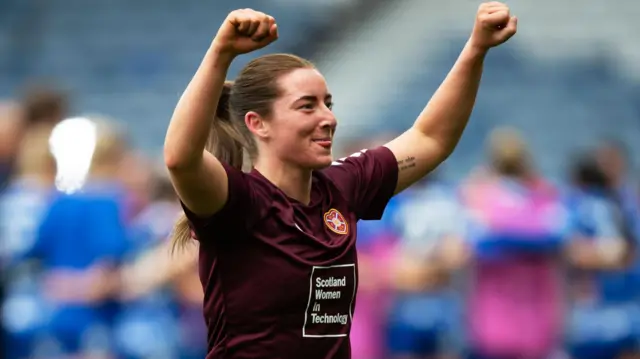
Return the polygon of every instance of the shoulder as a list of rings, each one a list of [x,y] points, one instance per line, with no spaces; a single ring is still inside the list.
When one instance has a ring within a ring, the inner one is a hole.
[[[398,171],[398,163],[392,151],[383,145],[372,149],[364,149],[333,161],[330,166],[320,171],[324,176],[330,180],[349,197],[356,196],[359,192],[368,188],[367,192],[376,193],[376,187],[380,187],[384,189],[391,187],[390,191],[393,192],[397,183]]]
[[[392,166],[397,167],[397,161],[395,156],[391,150],[384,146],[379,146],[371,149],[364,149],[333,161],[329,167],[322,171],[326,173],[332,173],[332,170],[338,170],[351,167],[351,166],[356,165],[362,166],[364,165],[378,163],[385,165],[391,164]]]
[[[278,189],[255,170],[245,172],[222,163],[228,175],[229,191],[226,203],[219,211],[209,217],[201,217],[193,213],[182,203],[182,208],[192,228],[197,234],[197,238],[214,237],[223,237],[249,232],[254,225],[265,216],[269,209],[276,203],[284,202],[283,194]]]

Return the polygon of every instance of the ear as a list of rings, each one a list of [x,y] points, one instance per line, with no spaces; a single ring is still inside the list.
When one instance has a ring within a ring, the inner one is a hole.
[[[252,111],[248,111],[244,119],[247,127],[250,131],[252,133],[259,138],[265,139],[269,137],[269,129],[268,122],[261,116],[257,113]]]

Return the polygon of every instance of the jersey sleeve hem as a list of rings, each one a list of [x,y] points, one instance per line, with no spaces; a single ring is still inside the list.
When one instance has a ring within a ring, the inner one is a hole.
[[[373,156],[376,163],[379,169],[375,175],[378,175],[382,177],[381,185],[375,201],[372,203],[370,208],[367,208],[360,218],[366,220],[377,220],[381,218],[389,201],[394,195],[398,180],[398,166],[396,157],[391,150],[384,146],[381,146],[369,151],[369,155]]]

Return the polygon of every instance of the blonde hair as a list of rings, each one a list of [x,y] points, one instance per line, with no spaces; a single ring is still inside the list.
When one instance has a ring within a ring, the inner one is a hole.
[[[127,142],[124,135],[124,131],[111,119],[101,116],[90,116],[89,118],[96,126],[96,140],[91,161],[91,165],[90,174],[104,170],[112,170],[114,166],[117,166],[124,157],[127,150]]]
[[[490,159],[494,170],[502,174],[506,174],[522,176],[527,176],[531,170],[530,165],[530,156],[528,147],[526,142],[521,135],[516,129],[508,127],[502,127],[496,129],[490,134],[488,150]]]
[[[528,152],[526,144],[519,131],[513,128],[507,127],[500,127],[502,128],[497,128],[491,132],[489,139],[489,148],[492,155],[499,158],[520,158]]]

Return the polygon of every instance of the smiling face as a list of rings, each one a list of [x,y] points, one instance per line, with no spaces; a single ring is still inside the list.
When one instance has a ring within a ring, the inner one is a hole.
[[[263,150],[267,150],[285,162],[307,169],[319,169],[329,166],[332,161],[332,143],[337,123],[336,119],[332,111],[332,98],[324,78],[315,68],[299,68],[279,77],[277,83],[279,90],[279,97],[274,101],[270,115],[266,119],[255,113],[246,113],[245,122],[258,141]]]

